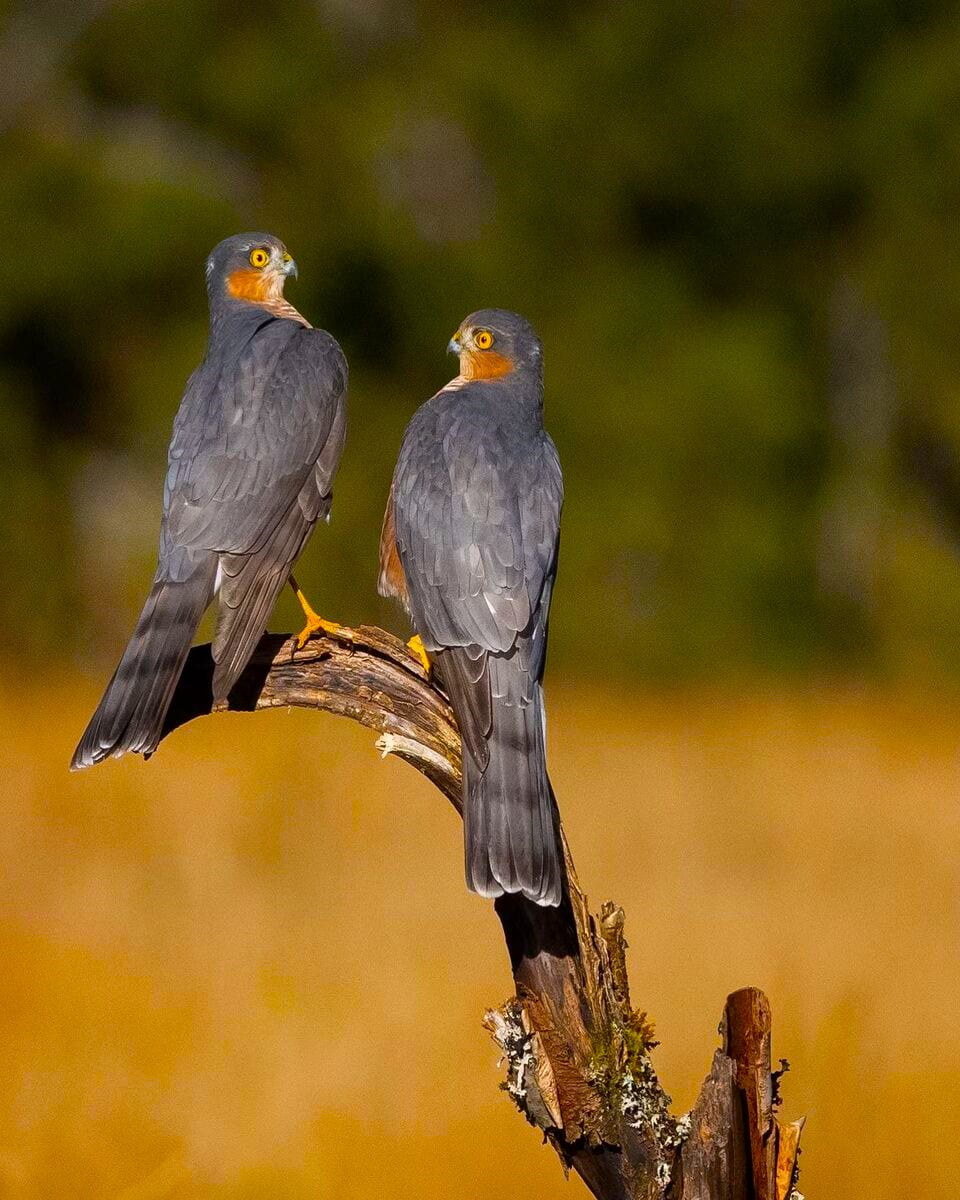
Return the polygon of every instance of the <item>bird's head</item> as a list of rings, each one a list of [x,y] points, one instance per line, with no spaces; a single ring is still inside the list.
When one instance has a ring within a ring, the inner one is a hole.
[[[297,265],[282,242],[272,235],[264,233],[247,233],[232,236],[219,243],[208,256],[206,266],[207,284],[211,298],[227,298],[260,305],[281,300],[286,277],[297,275]]]
[[[461,377],[470,380],[497,379],[519,370],[534,371],[538,376],[542,371],[542,349],[540,341],[530,324],[516,313],[499,309],[484,309],[473,313],[464,320],[448,344],[448,350],[459,356]]]

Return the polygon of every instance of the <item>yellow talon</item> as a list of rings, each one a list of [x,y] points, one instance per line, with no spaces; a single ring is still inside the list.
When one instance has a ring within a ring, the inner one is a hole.
[[[353,633],[345,627],[335,622],[328,621],[313,613],[308,615],[305,626],[296,636],[297,650],[302,650],[312,636],[320,632],[343,641],[354,642]]]
[[[432,665],[426,649],[420,636],[416,635],[407,641],[406,645],[421,664],[428,675],[430,675],[432,669]]]
[[[303,610],[307,622],[304,627],[296,637],[297,649],[302,650],[312,636],[320,632],[343,641],[354,642],[354,632],[335,622],[325,620],[316,613],[291,574],[290,583]]]

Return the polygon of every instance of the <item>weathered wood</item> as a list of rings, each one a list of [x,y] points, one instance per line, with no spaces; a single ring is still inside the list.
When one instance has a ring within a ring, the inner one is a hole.
[[[753,1192],[756,1200],[775,1200],[777,1128],[773,1112],[773,1079],[771,1067],[771,1016],[769,1003],[765,995],[757,989],[741,989],[728,998],[723,1025],[724,1047],[726,1054],[736,1062],[736,1084],[745,1102],[752,1171]]]
[[[580,887],[565,838],[564,898],[558,908],[542,908],[520,896],[502,896],[494,906],[502,926],[516,989],[515,997],[486,1014],[484,1023],[501,1049],[506,1068],[505,1091],[556,1150],[565,1169],[574,1169],[600,1200],[785,1200],[793,1187],[801,1122],[779,1132],[774,1113],[776,1085],[770,1069],[770,1011],[764,994],[750,988],[729,997],[723,1023],[724,1041],[691,1114],[677,1120],[648,1055],[655,1042],[644,1013],[632,1008],[626,966],[623,910],[609,902],[594,916]],[[403,642],[380,629],[362,627],[337,638],[317,637],[298,652],[294,639],[267,634],[222,709],[244,710],[296,706],[346,715],[379,733],[378,747],[413,764],[461,811],[460,738],[449,703]],[[192,650],[168,717],[166,732],[213,710],[209,646]]]
[[[688,1117],[682,1146],[675,1194],[683,1200],[702,1200],[722,1197],[726,1200],[740,1200],[750,1194],[744,1157],[740,1115],[736,1101],[736,1064],[720,1050],[716,1050],[712,1068]]]

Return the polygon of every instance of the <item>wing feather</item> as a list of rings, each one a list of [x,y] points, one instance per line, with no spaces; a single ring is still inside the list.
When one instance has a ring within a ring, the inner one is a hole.
[[[252,338],[236,361],[213,376],[192,379],[175,424],[165,489],[164,537],[169,545],[237,554],[258,552],[300,496],[309,475],[316,470],[328,493],[343,442],[343,398],[347,367],[337,344],[328,334],[288,321],[272,321]]]
[[[545,621],[544,593],[555,572],[563,484],[555,449],[542,428],[521,435],[507,424],[498,427],[468,403],[462,388],[448,404],[424,405],[409,427],[394,476],[391,506],[394,535],[400,559],[412,569],[406,571],[412,614],[428,649],[473,645],[489,652],[505,653],[517,643],[518,635],[535,636],[538,621]]]

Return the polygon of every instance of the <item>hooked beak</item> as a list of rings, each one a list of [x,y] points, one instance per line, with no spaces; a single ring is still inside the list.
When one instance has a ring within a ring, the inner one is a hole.
[[[298,269],[297,264],[293,258],[289,256],[285,256],[283,260],[282,271],[286,277],[293,276],[295,279],[298,278]]]
[[[459,356],[462,351],[462,346],[458,334],[455,334],[448,343],[447,352]]]

